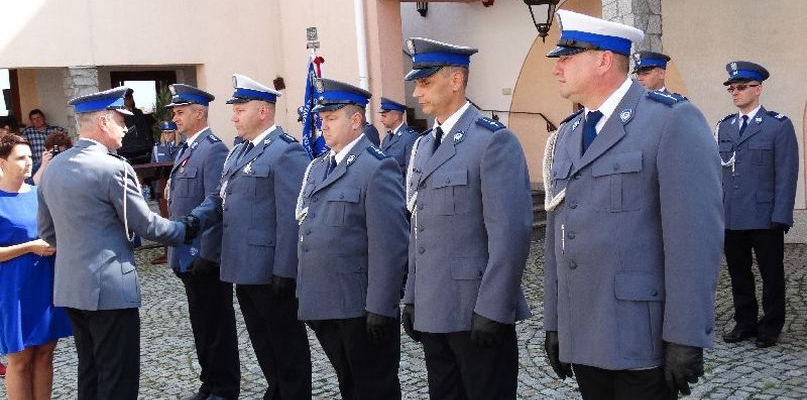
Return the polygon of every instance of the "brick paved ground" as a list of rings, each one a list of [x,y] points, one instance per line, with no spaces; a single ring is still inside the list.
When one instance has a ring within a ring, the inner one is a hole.
[[[706,376],[694,389],[691,399],[807,399],[807,290],[805,278],[807,259],[807,245],[787,244],[786,250],[787,298],[787,321],[780,345],[764,350],[756,349],[751,342],[728,346],[718,339],[714,348],[706,353]],[[195,390],[198,371],[193,348],[182,286],[165,265],[153,266],[144,261],[154,258],[159,249],[137,251],[141,267],[139,272],[143,290],[144,305],[141,309],[142,325],[142,365],[140,398],[145,399],[176,399]],[[520,360],[519,397],[523,399],[579,399],[575,384],[571,381],[561,382],[553,379],[542,350],[543,337],[541,312],[542,280],[542,252],[540,243],[534,243],[523,286],[535,315],[518,325]],[[425,367],[420,346],[403,335],[402,356],[400,375],[405,399],[426,399]],[[72,339],[60,342],[55,358],[54,399],[74,399],[76,360]],[[239,315],[239,335],[242,365],[242,399],[260,399],[265,384],[252,352],[243,322]],[[314,390],[316,399],[338,399],[336,378],[314,337],[310,336],[314,361]],[[718,330],[730,329],[732,309],[727,275],[723,267],[718,288],[717,305]],[[0,398],[5,398],[4,389],[0,388]]]

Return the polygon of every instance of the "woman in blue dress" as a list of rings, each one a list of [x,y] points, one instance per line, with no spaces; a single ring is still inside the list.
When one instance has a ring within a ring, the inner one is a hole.
[[[31,176],[32,161],[30,145],[20,136],[8,134],[0,137],[0,235],[0,354],[7,355],[6,391],[9,399],[51,399],[53,370],[52,363],[53,355],[58,339],[71,335],[70,323],[63,309],[53,306],[54,249],[38,237],[36,223],[38,203],[36,187],[23,182]]]

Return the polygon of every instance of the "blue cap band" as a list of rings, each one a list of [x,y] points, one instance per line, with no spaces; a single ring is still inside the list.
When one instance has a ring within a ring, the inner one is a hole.
[[[630,55],[631,45],[631,41],[627,39],[613,36],[590,33],[591,32],[573,31],[564,30],[562,32],[561,39],[568,39],[583,42],[597,46],[599,50],[606,50],[625,55]]]
[[[644,58],[637,62],[636,68],[657,67],[666,68],[667,62],[666,60],[657,58]]]
[[[385,111],[387,111],[391,110],[403,112],[406,111],[404,107],[395,103],[386,102],[382,102],[380,108]]]
[[[763,75],[755,71],[747,70],[737,70],[736,73],[731,73],[730,79],[733,80],[739,78],[749,79],[754,80],[761,82],[764,80]]]
[[[116,98],[104,98],[85,101],[75,104],[74,111],[77,113],[93,112],[95,111],[115,109],[120,108],[124,108],[124,101],[122,97],[118,97]]]
[[[177,128],[176,124],[172,122],[168,121],[162,121],[164,122],[160,123],[160,129],[163,130],[176,130]]]
[[[427,63],[449,65],[460,65],[466,67],[470,66],[470,55],[444,52],[428,52],[424,53],[418,53],[413,56],[413,64],[423,63]]]
[[[209,100],[206,96],[190,93],[179,93],[174,96],[174,98],[178,98],[184,102],[194,103],[205,106],[209,106]],[[171,100],[175,103],[176,101]]]
[[[276,103],[277,97],[276,95],[266,92],[243,88],[236,88],[234,92],[233,97],[268,101],[266,102]]]
[[[354,93],[350,92],[338,91],[326,91],[319,94],[318,98],[320,102],[351,102],[363,107],[365,107],[369,101],[369,99],[361,95]]]

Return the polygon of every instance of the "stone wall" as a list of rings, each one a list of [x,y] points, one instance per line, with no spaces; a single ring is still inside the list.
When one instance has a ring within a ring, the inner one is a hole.
[[[602,0],[602,18],[607,20],[621,23],[635,27],[645,32],[645,38],[644,42],[634,48],[633,51],[646,50],[658,52],[663,52],[662,41],[662,11],[661,6],[662,0]]]
[[[64,69],[64,87],[65,96],[68,100],[79,96],[91,94],[99,91],[98,69],[93,66],[72,66]],[[72,106],[66,106],[68,123],[67,129],[74,140],[78,137],[78,133],[74,116],[74,110]]]

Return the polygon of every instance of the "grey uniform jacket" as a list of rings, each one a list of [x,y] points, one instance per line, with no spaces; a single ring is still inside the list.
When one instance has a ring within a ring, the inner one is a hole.
[[[386,154],[395,158],[403,174],[406,174],[408,161],[410,157],[412,147],[419,134],[405,124],[402,124],[400,128],[396,131],[386,135],[383,140],[381,146],[381,150]]]
[[[415,305],[415,329],[425,332],[438,333],[469,331],[474,313],[508,325],[530,315],[520,284],[529,249],[533,214],[528,172],[524,153],[515,135],[495,121],[483,117],[471,106],[461,116],[450,132],[445,133],[442,145],[432,154],[434,135],[425,133],[415,145],[407,177],[407,194],[413,215],[410,237],[409,258],[409,271],[403,303]]]
[[[214,135],[210,129],[206,129],[194,140],[193,144],[178,153],[171,171],[170,180],[169,207],[170,214],[174,219],[187,215],[204,201],[208,195],[215,193],[221,178],[223,165],[228,153],[228,149],[218,137]],[[204,259],[218,263],[220,259],[221,243],[221,223],[215,223],[202,232],[192,245],[195,250],[191,250],[191,254],[196,253]],[[179,253],[183,249],[170,247],[169,252],[169,265],[174,269],[179,269]]]
[[[738,133],[741,120],[737,114],[729,115],[718,123],[718,144],[721,157],[725,163],[735,158],[734,165],[726,165],[723,169],[723,188],[726,229],[737,230],[762,229],[770,229],[774,222],[790,226],[793,224],[793,212],[799,169],[799,153],[797,140],[792,122],[786,117],[775,112],[767,111],[762,106],[750,121],[741,138]]]
[[[401,174],[394,159],[388,158],[366,138],[362,137],[329,175],[325,177],[329,155],[321,156],[311,162],[301,194],[301,208],[307,210],[300,226],[300,240],[298,244],[299,264],[297,286],[299,302],[298,316],[302,320],[341,319],[361,317],[366,311],[398,319],[398,306],[407,259],[408,227]]]
[[[304,172],[309,159],[300,143],[277,127],[260,143],[242,157],[237,157],[248,142],[242,142],[234,148],[225,162],[219,188],[191,213],[202,219],[205,228],[211,223],[221,221],[223,226],[221,256],[221,281],[249,285],[270,283],[272,275],[289,278],[297,277],[297,256],[296,252],[298,227],[294,212],[297,196]]]
[[[142,197],[133,168],[121,158],[108,154],[106,148],[90,140],[80,139],[75,146],[53,159],[43,175],[39,189],[38,229],[40,237],[57,248],[54,287],[54,305],[90,311],[132,308],[140,307],[141,297],[132,245],[127,238],[124,220],[128,221],[129,230],[147,239],[174,245],[182,243],[185,232],[183,223],[167,220],[152,212]]]
[[[548,214],[545,263],[544,328],[559,333],[561,361],[614,370],[655,367],[663,364],[663,341],[699,347],[710,347],[713,339],[715,285],[722,252],[723,228],[720,186],[720,166],[713,137],[703,116],[691,103],[644,89],[634,82],[583,157],[581,147],[584,124],[582,112],[560,127],[551,168],[551,195],[565,189],[565,198],[556,209]]]

